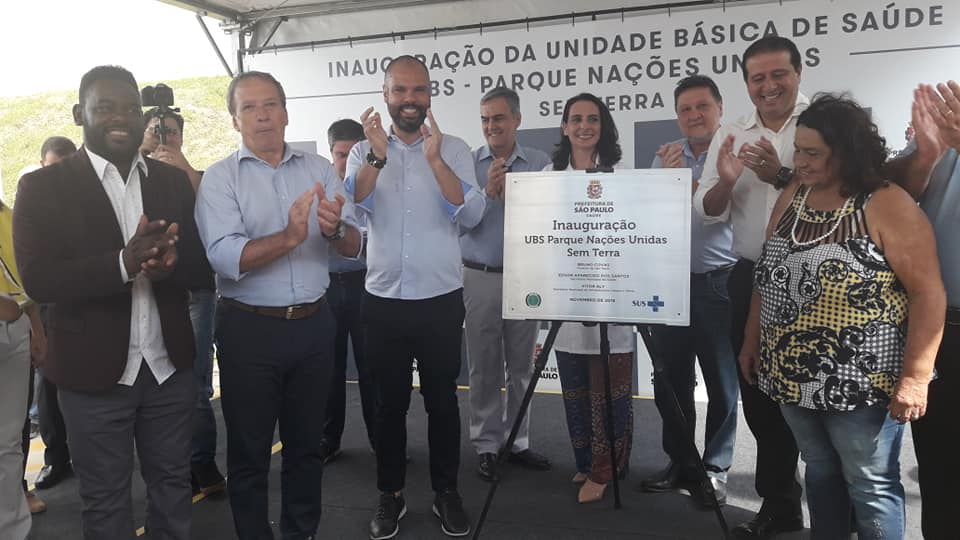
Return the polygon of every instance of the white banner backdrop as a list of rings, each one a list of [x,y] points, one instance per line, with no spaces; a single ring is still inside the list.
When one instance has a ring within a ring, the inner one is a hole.
[[[406,53],[424,57],[433,79],[435,115],[441,129],[466,139],[473,147],[482,144],[478,105],[481,95],[495,85],[507,85],[520,93],[524,129],[558,128],[564,101],[579,92],[589,91],[605,99],[619,128],[625,167],[646,166],[649,162],[634,163],[634,149],[658,146],[674,134],[643,131],[643,123],[674,120],[672,91],[679,78],[698,73],[714,77],[723,93],[726,118],[732,118],[751,109],[738,60],[750,42],[765,34],[775,33],[792,38],[801,50],[803,64],[801,90],[810,96],[819,91],[847,91],[875,112],[882,131],[892,148],[902,148],[913,87],[920,81],[937,81],[960,76],[955,67],[960,38],[960,3],[941,0],[917,0],[887,4],[871,0],[790,0],[782,2],[740,2],[695,10],[652,13],[526,29],[523,25],[475,33],[439,33],[436,38],[422,37],[263,53],[245,58],[247,68],[270,71],[284,84],[289,100],[288,140],[316,141],[319,152],[327,155],[325,130],[333,120],[357,116],[370,105],[386,116],[381,90],[384,68],[390,58]],[[304,36],[304,40],[327,38],[331,36]]]
[[[484,143],[479,123],[479,100],[484,92],[498,85],[508,86],[520,93],[523,118],[521,141],[548,151],[559,138],[560,117],[565,100],[586,90],[603,98],[618,125],[625,168],[647,167],[657,146],[677,136],[672,93],[677,81],[691,74],[712,76],[723,94],[725,118],[732,119],[751,110],[739,58],[752,40],[773,33],[791,38],[802,52],[801,91],[811,97],[819,91],[846,91],[871,110],[891,149],[903,148],[915,84],[960,78],[956,60],[960,43],[960,1],[922,0],[885,3],[872,0],[785,0],[781,2],[740,2],[712,7],[636,14],[613,18],[526,28],[522,25],[467,33],[442,33],[432,36],[262,53],[244,58],[247,68],[271,72],[282,82],[288,97],[289,124],[286,137],[329,157],[325,130],[335,119],[357,118],[369,105],[388,117],[382,94],[383,70],[390,58],[409,53],[423,58],[431,70],[434,114],[442,131],[462,137],[474,148]],[[649,387],[649,362],[642,347],[638,347],[638,395]],[[303,42],[331,36],[303,36]],[[550,363],[545,374],[555,373],[555,363]],[[389,32],[389,20],[382,30]]]

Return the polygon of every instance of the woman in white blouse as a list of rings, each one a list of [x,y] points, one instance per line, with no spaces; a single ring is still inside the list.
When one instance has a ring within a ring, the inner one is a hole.
[[[570,438],[573,447],[577,469],[573,482],[583,484],[579,491],[578,502],[583,503],[599,501],[614,473],[610,458],[609,438],[607,434],[603,366],[601,362],[599,326],[585,326],[579,323],[567,323],[561,328],[554,346],[556,353]],[[622,153],[618,140],[618,132],[609,111],[598,97],[584,92],[568,100],[563,111],[561,139],[552,156],[553,164],[544,170],[580,170],[615,167],[620,161]],[[610,353],[609,363],[614,412],[614,434],[617,471],[625,471],[631,450],[633,421],[632,396],[634,339],[631,327],[610,325],[609,329]]]

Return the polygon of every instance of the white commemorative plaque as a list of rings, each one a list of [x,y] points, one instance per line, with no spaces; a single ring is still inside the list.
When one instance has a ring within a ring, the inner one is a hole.
[[[681,325],[689,325],[689,295],[691,204],[691,169],[645,169],[608,172],[565,171],[509,173],[506,182],[503,299],[503,318],[522,319]]]

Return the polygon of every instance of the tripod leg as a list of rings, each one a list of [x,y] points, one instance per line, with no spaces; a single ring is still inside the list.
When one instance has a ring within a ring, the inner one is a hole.
[[[552,322],[542,349],[540,353],[535,360],[533,374],[526,390],[507,440],[499,452],[497,461],[498,469],[503,465],[516,438],[525,415],[527,411],[536,387],[553,346],[554,342],[562,324],[562,320]],[[492,481],[482,510],[474,529],[473,540],[478,539],[499,483],[501,475],[496,475]]]
[[[651,325],[638,325],[638,329],[650,355],[654,370],[654,382],[655,392],[666,397],[663,421],[672,423],[680,428],[681,437],[688,454],[696,465],[698,480],[701,487],[713,501],[713,508],[725,539],[731,538],[727,524],[721,508],[716,498],[716,493],[710,481],[699,451],[693,438],[689,436],[686,419],[683,414],[673,386],[669,381],[658,341],[653,332]]]
[[[614,426],[615,426],[609,361],[610,357],[610,348],[607,323],[600,323],[600,341],[601,359],[604,377],[605,407],[605,420],[610,456],[616,509],[620,509],[622,505],[619,486],[619,476],[620,472],[617,467]]]

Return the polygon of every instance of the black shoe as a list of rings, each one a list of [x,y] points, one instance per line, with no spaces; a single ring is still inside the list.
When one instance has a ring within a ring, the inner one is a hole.
[[[454,490],[446,490],[437,493],[433,506],[433,512],[440,519],[442,531],[449,536],[456,537],[460,537],[468,535],[470,531],[470,523],[462,504],[462,500],[459,494]]]
[[[490,482],[496,479],[497,475],[497,455],[493,453],[481,453],[479,456],[479,460],[477,472],[481,479]]]
[[[69,476],[73,473],[71,464],[67,463],[62,465],[44,465],[39,472],[35,481],[35,485],[36,489],[48,489],[53,487]]]
[[[712,509],[716,508],[718,504],[722,507],[726,504],[726,483],[714,477],[708,477],[708,481],[715,495],[715,499],[708,494],[705,483],[692,483],[688,488],[692,497],[698,506],[707,509]]]
[[[686,478],[681,467],[671,461],[670,465],[659,473],[646,479],[642,479],[638,487],[640,491],[654,493],[673,491],[682,488],[688,488],[691,484]]]
[[[324,465],[326,465],[335,460],[341,455],[341,450],[337,447],[322,445],[320,452],[321,460]]]
[[[761,510],[752,519],[738,525],[731,531],[733,537],[743,540],[765,540],[783,532],[799,531],[803,529],[803,520],[802,515],[778,515]]]
[[[526,469],[543,471],[550,470],[551,466],[550,460],[545,456],[528,449],[518,452],[511,452],[508,459],[512,463],[517,464]]]
[[[191,465],[191,472],[192,484],[196,486],[194,494],[201,493],[206,496],[208,496],[225,491],[227,482],[214,461],[205,463]]]
[[[398,534],[399,530],[399,521],[407,513],[407,508],[402,494],[395,496],[390,493],[381,493],[376,514],[374,518],[370,523],[370,538],[373,540],[380,540],[392,538]]]

